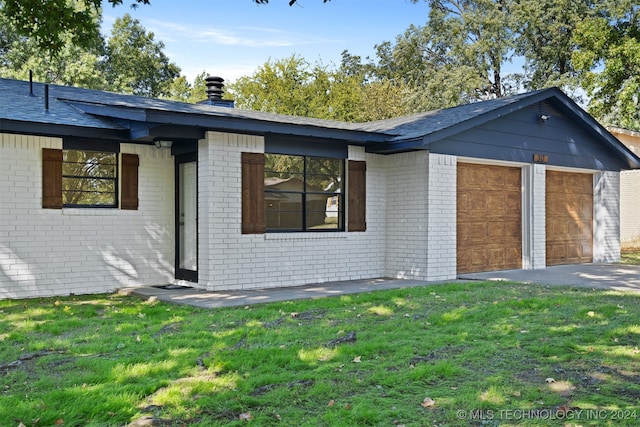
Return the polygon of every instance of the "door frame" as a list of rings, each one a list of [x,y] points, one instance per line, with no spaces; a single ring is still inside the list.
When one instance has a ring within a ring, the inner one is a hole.
[[[181,235],[180,230],[180,206],[181,186],[179,169],[181,164],[196,162],[196,207],[198,203],[198,185],[197,162],[197,152],[175,155],[175,278],[178,280],[184,280],[194,282],[198,282],[198,267],[199,263],[198,248],[198,214],[196,211],[196,271],[180,268],[180,239]]]

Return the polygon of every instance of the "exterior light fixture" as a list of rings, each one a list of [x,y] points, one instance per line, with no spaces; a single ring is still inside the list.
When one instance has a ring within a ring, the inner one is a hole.
[[[173,143],[173,141],[167,140],[155,140],[154,143],[156,148],[171,148]]]
[[[551,115],[544,114],[540,114],[539,117],[540,122],[545,123],[549,120],[550,116]]]

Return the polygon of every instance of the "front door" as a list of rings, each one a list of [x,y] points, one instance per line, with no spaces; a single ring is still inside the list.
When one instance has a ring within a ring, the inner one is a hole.
[[[176,156],[176,278],[193,282],[197,282],[198,250],[197,252],[198,238],[197,207],[197,168],[196,153]]]

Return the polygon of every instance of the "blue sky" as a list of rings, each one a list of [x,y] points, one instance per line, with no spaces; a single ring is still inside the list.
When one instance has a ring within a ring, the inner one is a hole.
[[[332,0],[326,3],[321,0],[298,0],[298,4],[288,7],[288,0],[270,0],[269,5],[257,5],[251,0],[151,0],[151,4],[132,9],[127,6],[129,2],[125,0],[124,6],[113,7],[104,5],[103,27],[108,34],[116,18],[128,13],[165,45],[165,52],[174,63],[179,66],[190,81],[201,72],[219,76],[230,82],[243,75],[251,75],[266,62],[287,58],[295,54],[314,64],[339,65],[342,51],[346,50],[355,55],[375,57],[374,46],[384,41],[392,41],[412,24],[420,26],[426,24],[428,12],[427,2],[414,4],[407,0]]]

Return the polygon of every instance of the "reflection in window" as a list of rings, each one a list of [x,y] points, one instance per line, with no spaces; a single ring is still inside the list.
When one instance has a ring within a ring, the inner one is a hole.
[[[63,176],[62,187],[63,205],[69,207],[117,207],[117,154],[110,152],[99,152],[79,150],[63,150]]]
[[[265,205],[267,230],[290,231],[325,230],[344,230],[343,182],[344,170],[344,161],[340,159],[274,154],[265,154]]]

